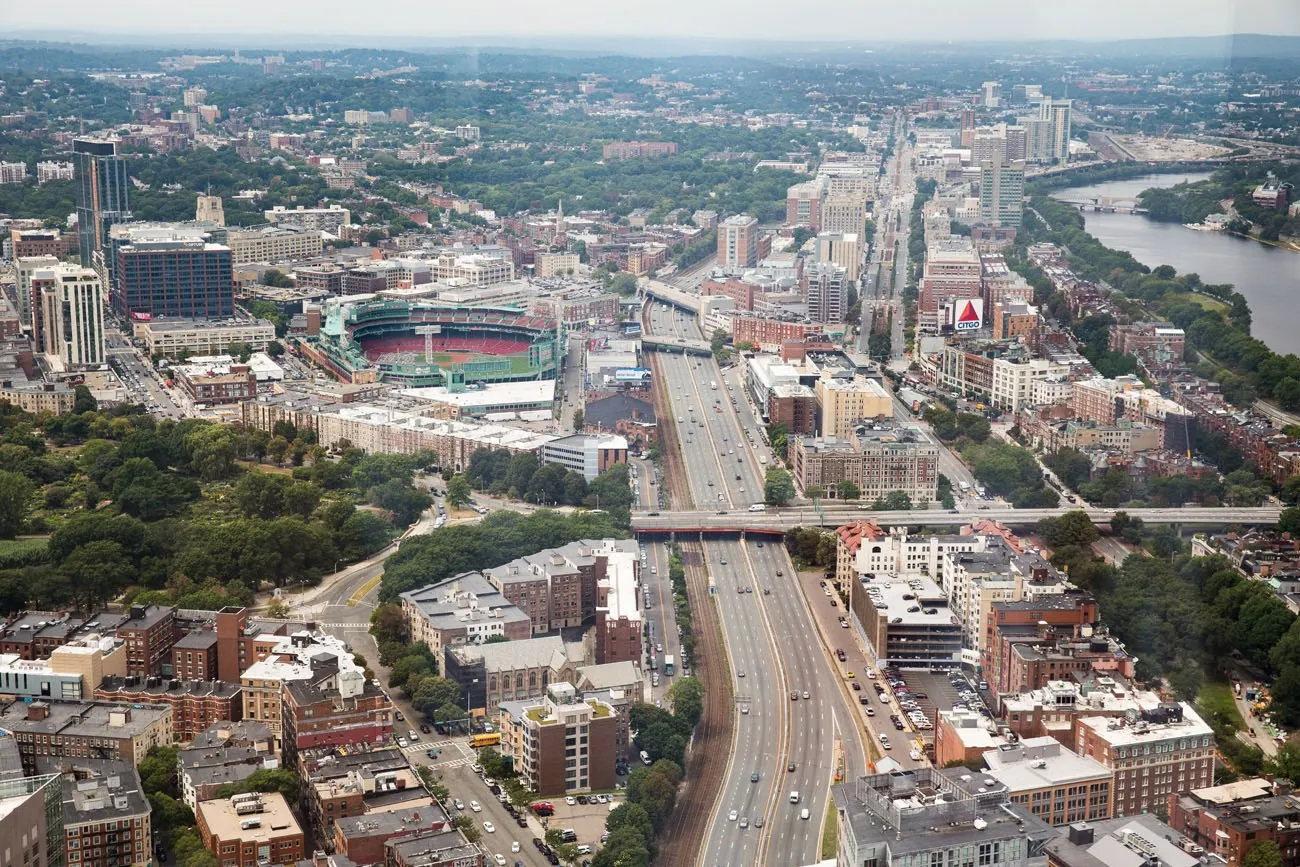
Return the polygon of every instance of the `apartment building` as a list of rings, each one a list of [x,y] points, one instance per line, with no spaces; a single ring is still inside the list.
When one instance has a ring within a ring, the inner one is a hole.
[[[284,682],[282,689],[281,722],[285,754],[290,763],[301,749],[325,746],[344,746],[385,743],[394,739],[395,711],[387,695],[358,668],[339,669],[335,663],[317,666],[311,678]]]
[[[1300,807],[1288,782],[1269,778],[1248,778],[1225,784],[1171,793],[1168,810],[1170,827],[1191,840],[1209,854],[1220,857],[1229,864],[1242,865],[1253,848],[1267,841],[1275,843],[1281,851],[1283,867],[1296,867],[1300,862]]]
[[[530,617],[534,635],[542,635],[558,629],[576,627],[596,614],[597,582],[606,579],[611,558],[638,556],[639,548],[635,542],[618,540],[583,540],[558,548],[541,551],[484,571],[485,578],[509,601]]]
[[[438,832],[430,832],[386,841],[384,863],[390,867],[482,867],[484,856],[480,847],[468,842],[459,830]]]
[[[176,610],[174,606],[146,606],[132,605],[129,611],[128,619],[118,627],[117,634],[127,645],[127,674],[139,677],[160,676],[163,667],[169,659],[171,649],[181,634],[176,622]]]
[[[501,752],[512,757],[517,771],[534,791],[544,797],[564,796],[570,793],[613,788],[615,781],[614,769],[616,754],[615,734],[616,722],[614,708],[603,700],[582,698],[570,683],[551,683],[542,702],[505,702],[501,708]]]
[[[815,237],[815,256],[817,261],[823,263],[832,263],[844,269],[844,279],[849,284],[855,284],[860,275],[863,256],[863,235],[859,232],[835,232],[823,231]]]
[[[506,599],[498,589],[479,572],[466,572],[437,583],[403,593],[399,597],[411,642],[427,645],[436,658],[441,658],[444,647],[463,644],[480,644],[495,636],[501,636],[511,641],[529,638],[532,634],[532,622],[528,615]]]
[[[896,491],[905,492],[914,503],[928,503],[936,497],[938,470],[938,447],[906,429],[865,429],[844,440],[828,437],[809,437],[791,436],[789,440],[791,465],[796,482],[805,493],[814,487],[822,492],[819,496],[834,500],[842,497],[840,483],[847,482],[857,489],[859,499],[869,503]]]
[[[984,753],[985,775],[1007,787],[1010,802],[1023,805],[1047,824],[1055,826],[1106,819],[1111,815],[1112,770],[1092,758],[1076,755],[1052,737],[1045,736],[1018,741]]]
[[[822,205],[825,195],[824,183],[811,181],[790,186],[787,191],[786,200],[786,216],[785,225],[790,226],[801,226],[816,232],[820,229]]]
[[[826,196],[822,204],[821,232],[825,232],[861,236],[865,229],[867,214],[867,199],[865,195],[857,194],[834,193]]]
[[[58,369],[103,365],[106,359],[103,313],[103,288],[98,274],[94,269],[64,264],[36,271],[30,277],[34,346]]]
[[[94,691],[94,700],[125,705],[146,705],[169,708],[171,712],[173,736],[177,741],[188,741],[222,720],[238,720],[242,714],[240,685],[221,681],[199,681],[130,676],[126,677],[109,676],[105,678]]]
[[[196,823],[203,845],[223,867],[266,867],[272,865],[295,865],[306,856],[305,836],[283,795],[277,792],[236,795],[232,798],[199,802],[196,812]]]
[[[226,234],[226,244],[230,247],[233,266],[251,263],[273,263],[321,255],[323,248],[323,238],[321,230],[287,226],[272,226],[243,230],[230,229]]]
[[[602,158],[606,160],[618,160],[661,157],[676,154],[678,145],[674,142],[656,141],[617,141],[605,144],[602,149]]]
[[[289,225],[325,232],[335,237],[339,236],[342,228],[351,224],[351,215],[349,209],[336,205],[331,205],[325,208],[308,208],[301,206],[291,209],[280,205],[264,212],[264,218],[274,226]]]
[[[33,768],[39,758],[113,758],[138,766],[152,746],[169,746],[174,741],[171,708],[139,705],[132,706],[101,702],[34,701],[28,702],[14,701],[0,707],[0,728],[9,731],[16,741],[25,767]]]
[[[733,271],[738,271],[754,267],[758,260],[758,222],[756,218],[746,215],[733,215],[720,222],[717,228],[717,263],[719,267]]]
[[[62,793],[62,816],[63,838],[60,842],[69,864],[79,864],[88,867],[146,867],[154,862],[153,840],[151,830],[151,805],[144,792],[140,777],[132,763],[118,759],[66,758],[44,757],[36,763],[41,774],[58,774]]]
[[[1215,752],[1213,731],[1187,703],[1162,702],[1156,706],[1144,708],[1136,720],[1084,716],[1076,721],[1074,752],[1094,759],[1114,771],[1113,814],[1121,817],[1151,812],[1168,807],[1170,794],[1208,786],[1213,780]]]
[[[892,398],[879,381],[863,376],[849,378],[824,376],[817,381],[814,388],[820,407],[821,419],[820,432],[823,437],[846,439],[852,436],[864,420],[893,417]]]

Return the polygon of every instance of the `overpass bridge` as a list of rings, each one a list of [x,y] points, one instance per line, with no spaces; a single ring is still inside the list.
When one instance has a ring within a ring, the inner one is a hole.
[[[712,346],[704,341],[678,337],[642,335],[641,343],[644,350],[651,351],[672,352],[703,356],[712,356]]]
[[[1000,508],[949,511],[943,510],[871,511],[839,506],[819,509],[808,506],[771,509],[761,512],[733,511],[635,512],[630,527],[637,534],[753,534],[782,535],[786,530],[799,526],[838,526],[860,520],[876,520],[882,527],[912,525],[959,527],[979,521],[994,521],[1011,526],[1031,526],[1043,518],[1053,518],[1072,511],[1084,511],[1094,523],[1107,524],[1118,510],[1149,524],[1174,524],[1194,526],[1269,525],[1276,523],[1281,512],[1280,507],[1148,508],[1121,509],[1091,508],[1020,509]]]
[[[1090,211],[1105,213],[1144,214],[1149,211],[1141,206],[1135,197],[1098,196],[1084,199],[1057,199],[1063,203],[1069,204],[1082,211]]]
[[[669,304],[697,316],[700,311],[700,305],[699,296],[692,294],[666,283],[654,280],[645,280],[640,287],[640,291],[645,295],[656,300]]]

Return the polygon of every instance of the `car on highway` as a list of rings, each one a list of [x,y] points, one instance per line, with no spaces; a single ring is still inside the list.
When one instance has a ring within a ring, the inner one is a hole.
[[[481,805],[475,800],[471,800],[469,803],[470,810],[477,813],[482,811]]]
[[[485,832],[490,833],[495,833],[496,829],[494,824],[490,821],[485,820],[482,824]]]
[[[744,670],[743,669],[737,671],[737,676],[740,678],[744,678],[746,675]]]
[[[799,692],[792,690],[790,693],[790,701],[797,701],[799,697]]]
[[[739,815],[737,810],[731,810],[728,814],[728,820],[733,822],[738,820]]]
[[[802,698],[806,700],[810,698],[810,693],[806,690],[802,692]]]
[[[453,801],[453,805],[456,810],[464,811],[465,807],[464,802],[458,798]]]
[[[790,762],[787,767],[787,772],[792,773],[796,771],[796,763]]]

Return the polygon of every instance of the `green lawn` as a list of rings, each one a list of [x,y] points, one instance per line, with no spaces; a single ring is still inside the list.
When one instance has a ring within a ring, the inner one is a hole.
[[[838,820],[833,798],[827,804],[826,818],[823,830],[821,856],[823,860],[835,858],[837,853],[837,841],[838,833],[837,824]]]
[[[1175,296],[1179,299],[1184,299],[1198,304],[1206,310],[1213,311],[1221,311],[1229,309],[1225,303],[1214,297],[1198,293],[1186,293],[1188,294]]]
[[[44,562],[49,540],[48,537],[13,540],[0,540],[0,568],[12,568]]]
[[[1208,716],[1217,716],[1232,723],[1239,730],[1245,730],[1247,726],[1236,706],[1233,696],[1231,685],[1225,681],[1212,681],[1204,683],[1198,695],[1196,705]]]

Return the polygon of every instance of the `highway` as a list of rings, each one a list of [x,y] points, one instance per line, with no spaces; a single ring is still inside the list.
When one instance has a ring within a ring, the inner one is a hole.
[[[849,705],[795,578],[793,565],[779,540],[709,541],[704,544],[706,566],[713,580],[738,704],[734,750],[699,864],[803,864],[817,860],[828,793],[836,768],[837,747],[842,745],[850,773],[864,773],[867,759],[855,708]],[[763,500],[763,469],[758,456],[772,457],[743,391],[737,369],[725,376],[712,359],[663,354],[658,361],[662,380],[656,384],[668,398],[680,441],[689,494],[700,514],[762,515],[747,508]],[[657,303],[649,310],[652,333],[689,339],[702,338],[690,315]],[[809,692],[809,700],[789,700],[790,689]],[[800,791],[801,804],[789,803],[791,790]],[[809,808],[810,820],[798,819],[802,808]],[[741,818],[749,820],[749,828],[740,828]]]
[[[701,531],[718,532],[753,532],[779,534],[795,526],[808,525],[837,526],[856,520],[874,519],[882,526],[902,525],[957,526],[980,520],[989,520],[1013,526],[1033,525],[1042,518],[1057,517],[1067,512],[1083,510],[1096,523],[1108,523],[1118,510],[1149,523],[1211,526],[1235,524],[1268,525],[1275,524],[1281,513],[1281,506],[1153,508],[1114,509],[1069,505],[1048,509],[1017,509],[1001,506],[978,509],[889,511],[871,511],[855,507],[824,504],[818,511],[810,506],[773,509],[760,513],[712,510],[678,511],[668,514],[633,513],[632,525],[633,532]]]
[[[647,556],[647,566],[641,573],[643,587],[649,592],[650,607],[645,616],[652,627],[647,651],[656,657],[658,670],[660,674],[658,687],[652,686],[648,694],[650,702],[664,701],[673,679],[662,676],[664,655],[674,655],[680,676],[682,663],[681,648],[676,625],[672,588],[668,573],[668,546],[662,542],[648,542],[644,546]],[[656,650],[656,645],[663,645],[663,651]]]

